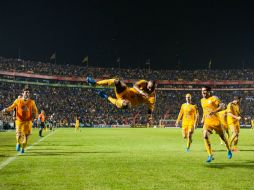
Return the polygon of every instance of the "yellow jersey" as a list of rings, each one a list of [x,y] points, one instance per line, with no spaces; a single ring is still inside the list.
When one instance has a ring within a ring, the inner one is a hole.
[[[32,121],[34,116],[35,119],[38,115],[38,111],[36,106],[34,100],[31,99],[25,100],[22,98],[17,98],[12,105],[7,108],[7,110],[8,112],[14,110],[16,107],[16,120],[23,122],[24,121]]]
[[[252,129],[254,126],[254,118],[253,120],[252,118],[251,123]]]
[[[123,92],[119,93],[118,94],[115,89],[115,92],[117,99],[124,99],[129,100],[132,106],[136,106],[142,104],[147,104],[149,109],[149,110],[153,111],[154,110],[156,97],[155,96],[155,92],[149,93],[148,94],[148,98],[143,97],[140,93],[138,93],[136,89],[132,88],[126,88]],[[141,90],[147,93],[146,88],[148,82],[145,80],[141,80],[136,83]]]
[[[235,104],[231,102],[227,105],[227,112],[232,114],[238,117],[239,115],[240,117],[240,108],[238,104]],[[239,125],[240,123],[240,121],[239,120],[232,117],[233,116],[228,115],[227,117],[227,121],[228,125]]]
[[[198,109],[197,109],[196,105],[184,103],[185,104],[182,104],[177,120],[178,123],[182,118],[182,126],[184,126],[189,125],[194,126],[195,122],[196,122],[196,118],[198,113]]]
[[[203,113],[204,125],[211,126],[216,126],[220,125],[220,120],[218,114],[218,113],[210,115],[209,115],[210,113],[218,108],[221,101],[220,100],[217,96],[212,96],[208,98],[202,98],[201,100],[201,104],[203,111]]]
[[[78,126],[79,126],[79,119],[76,119],[76,121],[75,125]]]
[[[223,126],[227,128],[227,110],[223,110],[219,112],[218,113],[220,118],[221,124],[222,122]]]

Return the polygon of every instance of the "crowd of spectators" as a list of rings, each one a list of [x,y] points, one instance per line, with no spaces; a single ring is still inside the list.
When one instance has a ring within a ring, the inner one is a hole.
[[[21,59],[9,59],[0,57],[0,70],[5,71],[12,71],[29,73],[49,75],[60,76],[72,76],[81,77],[91,75],[96,78],[120,77],[124,79],[141,79],[164,80],[171,80],[175,81],[179,80],[190,81],[200,80],[201,81],[214,80],[218,81],[225,80],[254,80],[254,70],[247,69],[229,70],[196,70],[192,71],[188,70],[154,70],[142,69],[134,68],[136,69],[118,68],[102,68],[86,67],[84,64],[80,65],[76,65],[66,64],[62,65],[58,64],[41,62],[20,60]]]
[[[81,122],[88,126],[101,124],[108,125],[122,125],[143,124],[147,123],[147,107],[144,105],[128,110],[119,110],[113,105],[98,96],[96,89],[75,87],[59,86],[49,86],[46,81],[45,86],[33,84],[29,86],[32,88],[32,97],[35,101],[39,110],[44,109],[48,116],[55,112],[55,119],[58,123],[69,126],[70,124],[75,122],[75,116],[78,115],[81,117]],[[213,80],[217,81],[224,80],[254,80],[254,70],[201,70],[191,71],[167,70],[157,71],[159,70],[135,69],[103,68],[88,68],[83,66],[71,65],[61,65],[31,61],[27,61],[15,59],[9,59],[0,57],[0,71],[11,71],[49,75],[58,76],[84,76],[91,75],[96,78],[120,77],[124,79],[131,79],[135,80],[142,79],[167,80],[182,80],[186,81],[201,80]],[[154,112],[154,122],[157,126],[160,119],[176,119],[180,108],[181,104],[185,102],[185,94],[190,92],[193,96],[193,102],[197,104],[201,114],[202,113],[200,103],[201,96],[199,91],[193,88],[200,88],[199,84],[190,86],[186,85],[161,85],[156,94],[156,104]],[[217,91],[215,93],[223,102],[228,103],[232,101],[234,94],[243,97],[242,106],[242,110],[247,117],[254,117],[254,111],[253,107],[254,101],[254,91],[232,90],[235,88],[241,88],[241,85],[224,85],[223,88],[231,90]],[[24,84],[6,82],[3,80],[0,84],[1,92],[0,96],[1,100],[0,104],[0,108],[8,106],[20,95]],[[6,116],[2,115],[0,120],[11,120],[12,116]],[[108,94],[114,96],[113,89],[105,89]],[[174,88],[175,90],[163,90],[164,88]],[[253,85],[245,85],[244,88],[249,88]],[[19,81],[27,80],[21,77]],[[2,80],[7,78],[3,75]],[[177,90],[178,88],[182,88],[182,90]]]
[[[147,107],[144,105],[127,110],[122,110],[117,108],[108,101],[103,99],[97,95],[97,89],[81,88],[57,87],[30,85],[32,91],[31,96],[35,101],[39,110],[44,109],[48,117],[53,113],[55,113],[55,120],[62,125],[70,126],[70,124],[75,122],[75,116],[78,115],[81,117],[81,123],[83,123],[87,126],[100,125],[98,124],[111,125],[126,125],[147,124]],[[185,102],[185,93],[191,93],[193,97],[193,101],[198,107],[201,114],[202,112],[200,102],[201,96],[200,91],[183,91],[185,90],[173,91],[160,90],[156,92],[156,104],[153,116],[154,116],[154,124],[158,126],[160,119],[176,119],[180,108],[181,104]],[[237,95],[243,97],[241,108],[242,111],[246,117],[254,117],[254,91],[216,91],[215,94],[226,104],[233,100],[233,96]],[[1,107],[7,107],[19,96],[25,84],[8,83],[2,82],[0,84],[1,92],[0,96],[1,100]],[[105,91],[114,97],[114,93],[112,89],[106,89]],[[11,114],[4,120],[12,120]]]

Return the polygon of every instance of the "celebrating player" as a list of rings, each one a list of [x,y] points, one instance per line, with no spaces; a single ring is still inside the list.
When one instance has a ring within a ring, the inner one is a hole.
[[[30,91],[27,87],[23,89],[22,97],[15,100],[13,104],[7,108],[4,109],[3,112],[9,112],[15,109],[16,107],[16,142],[17,140],[16,149],[19,152],[21,147],[21,153],[24,153],[28,142],[28,137],[31,133],[32,125],[33,118],[37,118],[38,114],[38,111],[35,103],[34,100],[30,99]]]
[[[231,148],[233,144],[233,151],[237,151],[237,147],[239,134],[240,130],[240,121],[242,118],[240,112],[240,107],[241,97],[237,96],[235,96],[232,102],[229,103],[227,107],[227,122],[229,126],[229,127],[232,131],[232,136],[230,142],[230,146]]]
[[[203,117],[201,123],[203,123],[203,136],[205,144],[206,149],[208,154],[208,157],[207,162],[211,162],[214,158],[212,153],[211,144],[209,138],[209,137],[213,130],[217,133],[224,142],[226,145],[228,152],[228,158],[231,159],[232,155],[228,141],[225,136],[223,130],[218,114],[218,112],[225,108],[225,105],[221,102],[219,98],[211,95],[211,88],[208,86],[204,86],[201,91],[202,95],[201,104],[203,111]]]
[[[131,88],[130,88],[122,81],[118,79],[110,79],[98,81],[96,82],[93,78],[89,77],[87,77],[87,83],[92,86],[114,86],[115,88],[115,92],[116,98],[109,96],[101,90],[98,94],[103,98],[108,100],[119,108],[125,109],[142,104],[147,104],[148,106],[148,122],[150,126],[152,123],[152,113],[154,109],[155,105],[155,85],[156,85],[155,81],[151,81],[141,80],[135,83],[135,85]]]
[[[182,119],[182,135],[185,140],[187,137],[187,144],[186,151],[188,152],[190,148],[190,146],[192,142],[192,135],[194,131],[195,127],[197,123],[198,115],[199,115],[198,112],[196,105],[193,105],[191,101],[191,94],[186,94],[186,103],[182,104],[177,120],[175,124],[176,128],[178,125],[180,120]]]

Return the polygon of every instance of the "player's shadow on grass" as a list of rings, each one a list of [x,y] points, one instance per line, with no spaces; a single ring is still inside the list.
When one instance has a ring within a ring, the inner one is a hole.
[[[1,147],[15,147],[15,143],[13,146],[13,144],[9,145],[11,144],[4,144],[6,145],[1,145]]]
[[[0,157],[10,157],[10,155],[0,155]]]
[[[25,156],[56,156],[54,155],[60,156],[58,155],[66,156],[70,156],[74,154],[106,154],[119,153],[121,152],[116,152],[110,151],[112,152],[98,151],[84,151],[80,152],[82,151],[72,152],[61,152],[63,151],[56,152],[58,151],[50,152],[41,152],[43,151],[37,152],[29,151],[29,153],[27,154],[22,155]]]
[[[73,147],[80,146],[86,146],[88,145],[84,145],[80,144],[81,145],[77,144],[61,144],[63,145],[57,144],[43,144],[39,145],[35,145],[37,146],[41,146],[39,147],[46,146],[69,146]]]
[[[243,168],[250,169],[254,170],[254,161],[252,160],[248,161],[233,163],[235,162],[224,163],[211,163],[206,165],[206,167],[219,169],[230,168]]]
[[[237,154],[239,152],[252,152],[253,151],[254,153],[254,149],[240,149],[239,151],[235,153],[234,151],[233,154]],[[227,152],[227,149],[218,149],[216,150],[215,148],[214,152]]]

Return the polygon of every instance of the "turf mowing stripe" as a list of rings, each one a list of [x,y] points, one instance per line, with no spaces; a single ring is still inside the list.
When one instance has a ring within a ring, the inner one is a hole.
[[[15,160],[18,156],[19,155],[21,154],[17,154],[16,156],[10,157],[6,160],[0,164],[0,170],[2,169],[9,164]],[[55,133],[55,131],[51,133],[45,136],[45,137],[34,143],[30,146],[27,148],[27,150],[32,148],[36,145],[43,141],[47,138]]]

